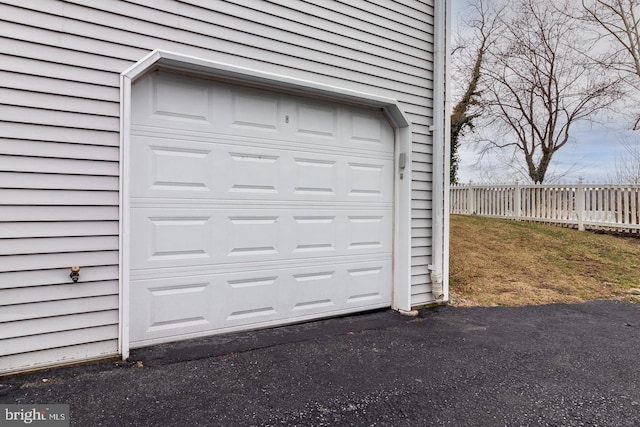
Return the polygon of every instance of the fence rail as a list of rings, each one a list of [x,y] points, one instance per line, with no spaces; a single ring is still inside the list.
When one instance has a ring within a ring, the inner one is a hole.
[[[522,185],[517,182],[513,185],[461,185],[451,186],[450,201],[450,214],[475,215],[542,222],[566,224],[581,229],[605,229],[623,231],[640,232],[640,185],[593,185],[580,182],[573,185]]]

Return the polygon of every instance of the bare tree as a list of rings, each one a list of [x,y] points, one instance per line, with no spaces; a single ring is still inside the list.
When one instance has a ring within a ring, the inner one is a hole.
[[[631,142],[630,138],[625,138],[621,140],[621,142],[625,149],[625,155],[616,158],[615,165],[615,170],[607,175],[607,180],[611,182],[625,184],[631,184],[640,185],[640,142]]]
[[[592,120],[597,113],[611,105],[620,96],[616,86],[608,80],[598,65],[580,51],[583,34],[579,21],[569,16],[567,3],[561,4],[552,0],[520,0],[511,4],[509,9],[501,18],[504,30],[499,40],[487,49],[481,70],[485,80],[482,92],[483,114],[489,120],[485,124],[495,129],[495,137],[485,143],[485,149],[513,150],[525,165],[529,178],[536,183],[543,182],[554,154],[570,141],[572,126],[579,121]]]
[[[501,30],[501,22],[499,18],[504,8],[491,0],[474,0],[469,4],[471,12],[468,18],[463,20],[464,31],[465,35],[458,34],[456,45],[453,50],[454,59],[458,65],[458,74],[462,75],[463,83],[459,86],[464,88],[459,101],[454,107],[451,116],[451,139],[450,184],[456,184],[458,167],[460,160],[459,154],[460,138],[466,131],[474,129],[474,120],[480,116],[479,104],[480,95],[479,84],[481,76],[481,71],[485,53],[495,40]]]
[[[627,85],[626,101],[628,105],[620,109],[623,115],[632,110],[634,115],[632,129],[636,130],[640,129],[640,116],[637,112],[637,101],[640,94],[640,0],[582,0],[582,14],[580,18],[594,27],[596,35],[594,44],[598,47],[599,56],[594,56],[601,64],[617,74],[620,79]],[[608,178],[616,182],[640,184],[640,146],[631,142],[628,136],[621,139],[627,155],[616,159],[616,171]]]
[[[582,0],[583,12],[579,17],[584,21],[592,25],[596,32],[595,44],[597,55],[592,55],[595,59],[610,70],[618,72],[620,77],[637,92],[640,90],[640,0]],[[635,118],[633,129],[637,129],[640,124],[640,116]]]

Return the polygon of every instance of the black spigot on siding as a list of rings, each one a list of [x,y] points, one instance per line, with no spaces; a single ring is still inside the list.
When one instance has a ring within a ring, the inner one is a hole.
[[[74,283],[77,283],[79,279],[80,266],[72,266],[71,269],[70,277]]]

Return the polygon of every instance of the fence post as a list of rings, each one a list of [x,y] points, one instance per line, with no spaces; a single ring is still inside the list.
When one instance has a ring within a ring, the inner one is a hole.
[[[514,218],[517,222],[520,218],[521,202],[521,196],[519,180],[516,179],[515,183],[514,192],[514,204],[513,208],[514,214]]]
[[[585,204],[585,199],[583,179],[584,178],[580,177],[577,184],[576,189],[576,197],[575,201],[576,207],[576,211],[578,222],[578,230],[583,231],[585,230],[584,224]]]
[[[475,213],[475,204],[474,206],[475,198],[474,189],[472,185],[472,181],[470,181],[469,184],[467,195],[467,210],[468,208],[467,214],[470,215],[474,215]]]

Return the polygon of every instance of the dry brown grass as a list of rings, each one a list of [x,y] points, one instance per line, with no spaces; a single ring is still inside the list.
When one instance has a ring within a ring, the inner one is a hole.
[[[451,215],[450,236],[450,282],[451,304],[469,306],[522,305],[556,303],[570,303],[598,299],[618,299],[640,303],[640,238],[598,234],[550,225],[468,216]]]

